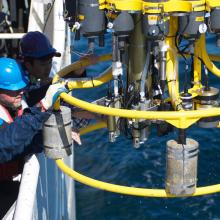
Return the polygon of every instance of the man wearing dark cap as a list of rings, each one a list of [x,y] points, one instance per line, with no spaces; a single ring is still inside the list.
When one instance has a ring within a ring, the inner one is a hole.
[[[27,104],[30,108],[35,105],[45,96],[46,92],[52,81],[49,77],[52,66],[52,61],[53,57],[59,57],[62,55],[53,48],[48,38],[42,33],[38,31],[28,32],[20,41],[20,54],[22,58],[22,62],[23,66],[30,78],[30,83],[28,91],[24,93]],[[95,119],[100,117],[93,114],[85,111],[77,110],[78,112],[75,111],[75,115],[78,114],[77,118],[74,117],[73,124],[75,124],[74,130],[78,130],[81,127],[85,127],[88,123],[88,119]],[[72,77],[80,77],[85,71],[84,67],[74,72],[75,75]],[[78,134],[75,132],[72,133],[74,140],[81,144]],[[90,59],[91,64],[95,64],[97,60],[95,56],[91,56],[87,59]]]
[[[52,80],[49,76],[51,71],[52,65],[52,61],[53,57],[59,57],[62,55],[53,48],[49,40],[46,35],[38,31],[32,31],[24,35],[20,42],[20,54],[22,59],[22,63],[24,68],[29,76],[31,82],[30,87],[29,95],[31,98],[26,100],[29,106],[35,105],[45,94]],[[74,75],[71,77],[81,77],[84,73],[86,69],[82,68],[73,72]],[[91,64],[96,64],[97,60],[96,56],[86,56],[86,58],[90,60]]]
[[[30,98],[26,97],[28,105],[32,106],[39,102],[44,95],[48,88],[51,83],[51,79],[49,76],[52,66],[52,60],[54,56],[59,57],[62,55],[57,52],[55,48],[53,48],[48,38],[43,33],[36,31],[32,31],[34,32],[29,32],[21,39],[20,44],[20,54],[22,58],[22,63],[23,67],[26,71],[29,76],[30,80],[30,86],[29,93],[26,93],[27,96],[30,96]]]

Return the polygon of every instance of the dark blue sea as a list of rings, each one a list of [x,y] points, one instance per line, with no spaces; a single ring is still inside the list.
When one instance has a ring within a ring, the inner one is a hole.
[[[103,129],[95,132],[90,133],[82,137],[83,146],[75,146],[75,169],[83,174],[96,179],[112,183],[129,186],[151,188],[164,188],[165,172],[165,157],[166,141],[172,138],[176,138],[176,132],[167,136],[158,138],[153,128],[148,141],[138,149],[133,148],[131,141],[120,136],[115,143],[109,143],[107,130]],[[80,183],[76,182],[76,208],[77,220],[152,220],[156,219],[183,220],[192,220],[196,219],[213,220],[220,220],[220,193],[211,195],[189,198],[164,199],[139,197],[117,194],[89,187]],[[220,183],[220,129],[202,129],[194,125],[187,132],[187,137],[190,137],[198,141],[200,145],[198,168],[198,186],[203,186]],[[98,89],[77,90],[73,93],[84,100],[92,101],[106,95],[106,84]],[[110,63],[103,63],[89,68],[89,75],[96,75],[107,67]],[[220,49],[216,48],[213,36],[208,36],[207,50],[212,53],[220,54]],[[87,41],[84,39],[74,42],[73,46],[75,51],[86,52]],[[111,52],[111,46],[110,37],[106,38],[106,47],[103,49],[96,46],[95,53],[100,54]],[[220,88],[220,79],[210,73],[210,82],[211,86]],[[73,59],[79,59],[75,54]]]

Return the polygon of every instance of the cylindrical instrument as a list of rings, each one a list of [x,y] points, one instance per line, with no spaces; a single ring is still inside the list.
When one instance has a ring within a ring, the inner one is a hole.
[[[62,158],[71,154],[72,141],[71,132],[72,131],[71,126],[71,109],[67,107],[63,106],[61,106],[59,111],[54,112],[48,119],[44,124],[43,131],[43,137],[44,151],[47,157],[54,159],[57,159]]]
[[[196,188],[197,178],[197,173],[198,149],[199,145],[197,141],[186,137],[186,144],[180,144],[176,142],[178,141],[172,140],[167,141],[167,149],[166,182],[166,192],[170,194],[179,196],[186,195],[190,195],[194,193]]]

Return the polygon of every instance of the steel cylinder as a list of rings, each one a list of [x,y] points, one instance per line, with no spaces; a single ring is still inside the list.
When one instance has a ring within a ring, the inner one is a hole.
[[[59,111],[54,112],[48,119],[44,124],[43,129],[43,139],[44,151],[47,157],[51,158],[52,159],[57,159],[62,158],[71,154],[72,141],[71,132],[71,109],[65,106],[61,106]]]
[[[179,196],[186,195],[190,195],[194,193],[196,188],[197,178],[197,171],[198,153],[198,149],[199,145],[197,141],[186,137],[186,143],[185,145],[177,143],[177,141],[173,140],[169,140],[167,143],[166,167],[166,193]]]
[[[185,38],[191,39],[195,39],[199,38],[200,34],[202,33],[201,28],[203,24],[204,26],[204,21],[205,15],[204,11],[200,11],[198,12],[192,12],[188,15],[183,16],[179,17],[179,30],[178,30],[180,34],[184,35]]]
[[[212,31],[214,31],[216,33],[220,33],[220,21],[219,23],[220,17],[220,7],[216,8],[213,8],[210,13],[210,23]]]
[[[198,96],[195,99],[195,106],[196,110],[201,110],[214,108],[219,107],[219,89],[217,88],[211,87],[207,89],[203,88],[198,92]],[[212,117],[208,117],[200,119],[197,123],[199,127],[206,128],[214,128],[218,126],[219,122],[219,118],[218,116],[214,116]]]
[[[95,36],[99,36],[99,35],[104,33],[105,25],[105,17],[104,12],[103,10],[99,10],[99,2],[96,0],[79,0],[79,11],[80,15],[79,15],[82,19],[82,23],[81,30],[83,34],[87,37]]]
[[[126,36],[130,34],[133,30],[134,28],[134,24],[132,16],[127,12],[126,11],[122,11],[116,18],[113,23],[114,33],[117,35]]]

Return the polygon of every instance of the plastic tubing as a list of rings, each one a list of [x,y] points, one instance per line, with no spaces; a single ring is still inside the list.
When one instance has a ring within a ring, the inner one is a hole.
[[[160,197],[165,198],[178,197],[173,195],[167,194],[165,190],[163,189],[154,189],[140,188],[124,186],[108,183],[93,179],[89,177],[83,175],[75,171],[70,168],[64,163],[62,159],[59,159],[55,161],[57,165],[64,173],[73,178],[77,181],[86,185],[96,188],[112,192],[117,193],[136,196],[151,197]],[[220,184],[216,184],[216,185],[207,186],[205,187],[201,187],[197,188],[195,193],[189,196],[198,196],[210,194],[215,193],[220,191]],[[179,196],[182,197],[189,197],[188,195],[186,196]]]

